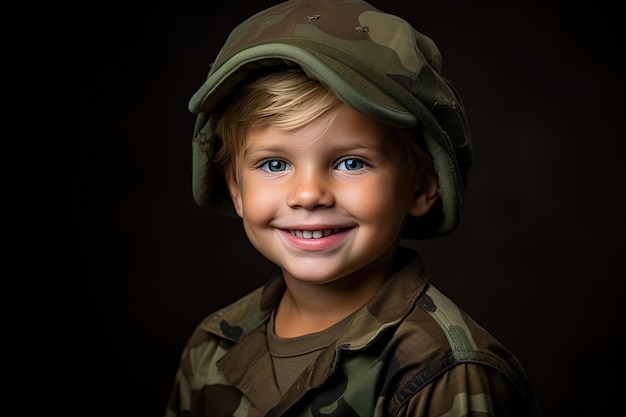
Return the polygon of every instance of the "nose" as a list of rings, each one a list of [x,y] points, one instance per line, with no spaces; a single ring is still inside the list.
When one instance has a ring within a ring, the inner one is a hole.
[[[291,181],[289,193],[287,197],[287,205],[292,208],[303,208],[307,210],[313,210],[327,207],[331,207],[335,204],[335,200],[330,181],[325,175],[313,169],[303,171],[294,173]]]

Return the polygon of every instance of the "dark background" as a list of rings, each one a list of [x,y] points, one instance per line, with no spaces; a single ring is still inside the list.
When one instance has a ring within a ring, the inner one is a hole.
[[[30,84],[39,89],[25,110],[36,110],[21,131],[32,153],[43,159],[45,169],[25,188],[38,199],[27,210],[35,230],[21,238],[31,256],[20,266],[37,278],[25,281],[26,306],[38,307],[17,346],[30,345],[25,391],[35,398],[21,407],[63,408],[63,414],[99,416],[161,416],[185,339],[201,318],[263,283],[273,269],[248,243],[238,222],[213,216],[196,207],[191,196],[190,150],[194,116],[187,111],[187,102],[206,76],[209,66],[233,25],[274,2],[165,1],[111,2],[69,7],[57,3],[38,10],[43,18],[36,44],[20,52],[37,58]],[[464,98],[477,156],[470,175],[467,205],[459,229],[446,238],[416,243],[433,273],[433,282],[500,339],[520,358],[532,380],[545,416],[607,415],[624,394],[624,365],[618,337],[624,329],[624,201],[624,52],[618,6],[606,1],[566,5],[534,2],[409,2],[372,0],[381,9],[401,16],[435,40],[443,54],[444,72]],[[31,27],[24,27],[19,36],[26,36]]]

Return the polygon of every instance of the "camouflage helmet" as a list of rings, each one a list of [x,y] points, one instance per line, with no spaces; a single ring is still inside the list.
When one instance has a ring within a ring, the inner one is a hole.
[[[194,199],[199,206],[236,216],[222,177],[218,174],[212,161],[219,145],[214,135],[215,114],[221,103],[252,72],[277,66],[300,66],[308,76],[319,81],[354,109],[378,121],[404,128],[417,128],[423,136],[427,150],[432,156],[439,183],[439,204],[423,217],[410,219],[403,237],[409,239],[421,239],[442,236],[454,230],[458,223],[466,189],[467,176],[473,157],[470,135],[461,99],[441,72],[441,55],[434,42],[401,18],[384,12],[361,0],[289,0],[257,13],[233,29],[212,65],[205,81],[189,102],[189,110],[197,115],[193,138],[192,183]]]

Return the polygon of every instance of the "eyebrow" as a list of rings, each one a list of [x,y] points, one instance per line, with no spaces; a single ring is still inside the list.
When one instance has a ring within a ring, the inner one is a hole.
[[[341,142],[338,144],[333,144],[333,151],[340,153],[354,151],[362,150],[387,154],[388,152],[387,148],[381,143],[371,144],[367,143],[365,144],[357,140],[350,140],[346,142]],[[287,151],[285,146],[281,143],[275,143],[267,145],[253,145],[244,147],[243,156],[245,158],[260,152],[269,153],[281,153]]]
[[[264,145],[258,146],[260,145],[245,146],[243,153],[243,157],[245,158],[256,153],[262,152],[271,153],[278,153],[285,152],[285,146],[281,144],[272,144],[270,145]]]

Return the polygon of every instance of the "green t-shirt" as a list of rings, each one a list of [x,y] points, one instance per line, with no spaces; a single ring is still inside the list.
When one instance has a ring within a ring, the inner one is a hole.
[[[295,380],[316,358],[319,353],[325,348],[337,340],[344,332],[350,321],[351,315],[325,330],[318,332],[292,338],[282,338],[277,336],[274,332],[274,312],[272,312],[268,326],[267,336],[270,355],[272,360],[276,382],[280,392],[285,393],[290,387]]]

